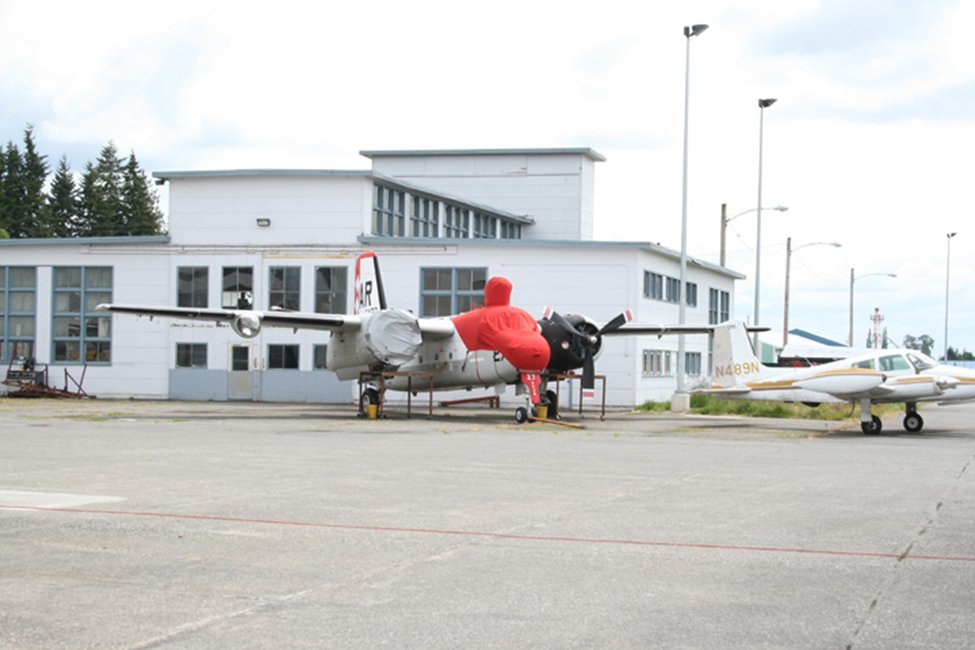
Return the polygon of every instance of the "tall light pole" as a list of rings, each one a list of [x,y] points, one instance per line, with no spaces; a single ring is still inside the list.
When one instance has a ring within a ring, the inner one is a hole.
[[[778,99],[772,98],[757,100],[760,111],[759,148],[758,165],[758,197],[756,206],[757,216],[756,256],[754,311],[754,326],[758,326],[760,321],[760,281],[761,259],[761,223],[763,144],[764,109],[774,104]],[[754,346],[756,355],[761,356],[761,351],[759,347],[759,335],[757,331],[754,336]]]
[[[788,328],[789,310],[791,254],[796,251],[812,246],[823,245],[835,247],[841,247],[841,244],[836,242],[813,242],[801,245],[793,249],[791,246],[791,236],[787,240],[786,260],[785,281],[784,311],[783,322],[783,347],[788,343]]]
[[[683,325],[686,321],[686,280],[687,258],[687,223],[688,187],[688,136],[690,43],[692,37],[700,35],[709,27],[705,24],[696,24],[691,26],[685,26],[683,32],[686,39],[685,84],[683,151],[682,217],[681,226],[681,235],[679,307],[679,323]],[[678,338],[677,378],[675,395],[681,395],[679,402],[674,410],[686,411],[689,405],[684,403],[686,393],[684,372],[685,368],[685,338],[681,334]]]
[[[853,324],[854,304],[854,287],[855,281],[864,278],[874,276],[884,276],[896,279],[897,275],[892,273],[870,273],[858,276],[854,275],[854,268],[851,267],[850,274],[849,316],[849,330],[847,343],[849,347],[853,347],[853,336],[854,328]]]
[[[957,232],[949,232],[947,236],[946,274],[946,287],[945,310],[944,360],[948,362],[948,317],[949,313],[948,309],[949,301],[950,261],[950,255],[951,241],[957,234]]]
[[[750,208],[727,218],[727,204],[722,203],[721,208],[720,250],[720,265],[725,267],[726,255],[726,236],[727,224],[734,219],[748,213],[754,212],[759,208]],[[762,207],[763,210],[773,210],[781,212],[787,211],[789,207],[780,205],[772,207]]]

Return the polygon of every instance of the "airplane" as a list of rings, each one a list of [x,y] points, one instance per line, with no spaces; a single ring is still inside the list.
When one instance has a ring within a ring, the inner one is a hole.
[[[934,401],[945,403],[975,400],[975,371],[958,367],[943,365],[919,351],[908,349],[878,349],[873,352],[802,369],[766,367],[755,356],[744,326],[741,322],[730,322],[714,327],[712,387],[694,391],[730,399],[787,401],[798,402],[814,407],[822,403],[859,403],[861,428],[864,434],[880,434],[883,421],[871,412],[872,404],[905,403],[904,429],[911,433],[921,433],[925,422],[916,409],[919,402]]]
[[[332,339],[327,347],[326,366],[342,380],[360,379],[360,373],[386,371],[431,372],[434,391],[515,385],[517,394],[526,395],[526,404],[515,409],[515,420],[521,424],[536,415],[538,405],[546,404],[550,420],[559,418],[556,392],[547,389],[548,377],[581,369],[583,390],[591,391],[594,384],[594,361],[600,354],[603,336],[616,335],[709,333],[713,326],[626,326],[633,318],[627,309],[603,325],[585,316],[548,311],[538,321],[526,311],[509,304],[513,284],[504,277],[490,277],[484,288],[484,305],[451,317],[420,318],[408,311],[387,306],[377,255],[369,250],[357,256],[355,267],[353,314],[329,314],[287,311],[276,307],[264,312],[249,308],[250,301],[242,298],[239,309],[211,309],[112,304],[99,304],[96,310],[145,316],[210,321],[228,324],[241,338],[255,338],[263,327],[330,331]],[[359,406],[360,416],[382,400],[375,381],[362,391]],[[414,390],[409,375],[397,375],[384,380],[385,388],[404,391]]]

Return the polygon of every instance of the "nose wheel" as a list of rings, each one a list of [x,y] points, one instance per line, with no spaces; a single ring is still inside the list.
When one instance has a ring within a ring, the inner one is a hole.
[[[861,421],[861,429],[864,434],[871,435],[876,435],[880,433],[883,427],[881,419],[874,414],[869,421]]]

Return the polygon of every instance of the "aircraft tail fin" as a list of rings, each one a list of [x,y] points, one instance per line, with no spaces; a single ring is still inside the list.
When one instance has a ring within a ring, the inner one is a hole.
[[[733,322],[729,321],[715,327],[713,343],[713,365],[712,382],[714,387],[729,388],[744,382],[764,378],[775,373],[774,369],[766,368],[755,355],[744,324],[739,321]]]
[[[354,314],[367,314],[385,310],[387,307],[378,260],[376,253],[371,251],[365,251],[357,257],[355,267],[354,296]]]

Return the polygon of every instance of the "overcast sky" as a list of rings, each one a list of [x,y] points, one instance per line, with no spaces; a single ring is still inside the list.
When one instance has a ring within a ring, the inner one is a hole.
[[[856,281],[855,344],[864,344],[874,307],[880,307],[892,339],[928,333],[940,354],[944,346],[947,232],[959,232],[951,242],[950,345],[975,351],[975,220],[975,38],[975,2],[963,0],[704,0],[676,3],[630,1],[352,2],[241,1],[79,2],[4,0],[0,5],[0,139],[19,142],[29,122],[52,167],[63,154],[77,172],[111,139],[123,154],[133,151],[148,171],[243,168],[367,169],[370,163],[357,152],[371,149],[591,147],[608,158],[596,171],[596,235],[598,239],[652,241],[679,250],[686,25],[705,22],[711,28],[692,40],[690,62],[689,255],[718,262],[720,204],[733,216],[758,205],[759,98],[778,98],[764,113],[763,206],[786,205],[789,211],[762,213],[760,322],[777,329],[782,326],[786,238],[795,248],[817,242],[840,242],[843,248],[810,245],[793,254],[790,325],[843,341],[848,331],[850,268],[861,278]],[[756,214],[751,211],[730,222],[727,265],[749,276],[736,287],[735,316],[753,318]]]

